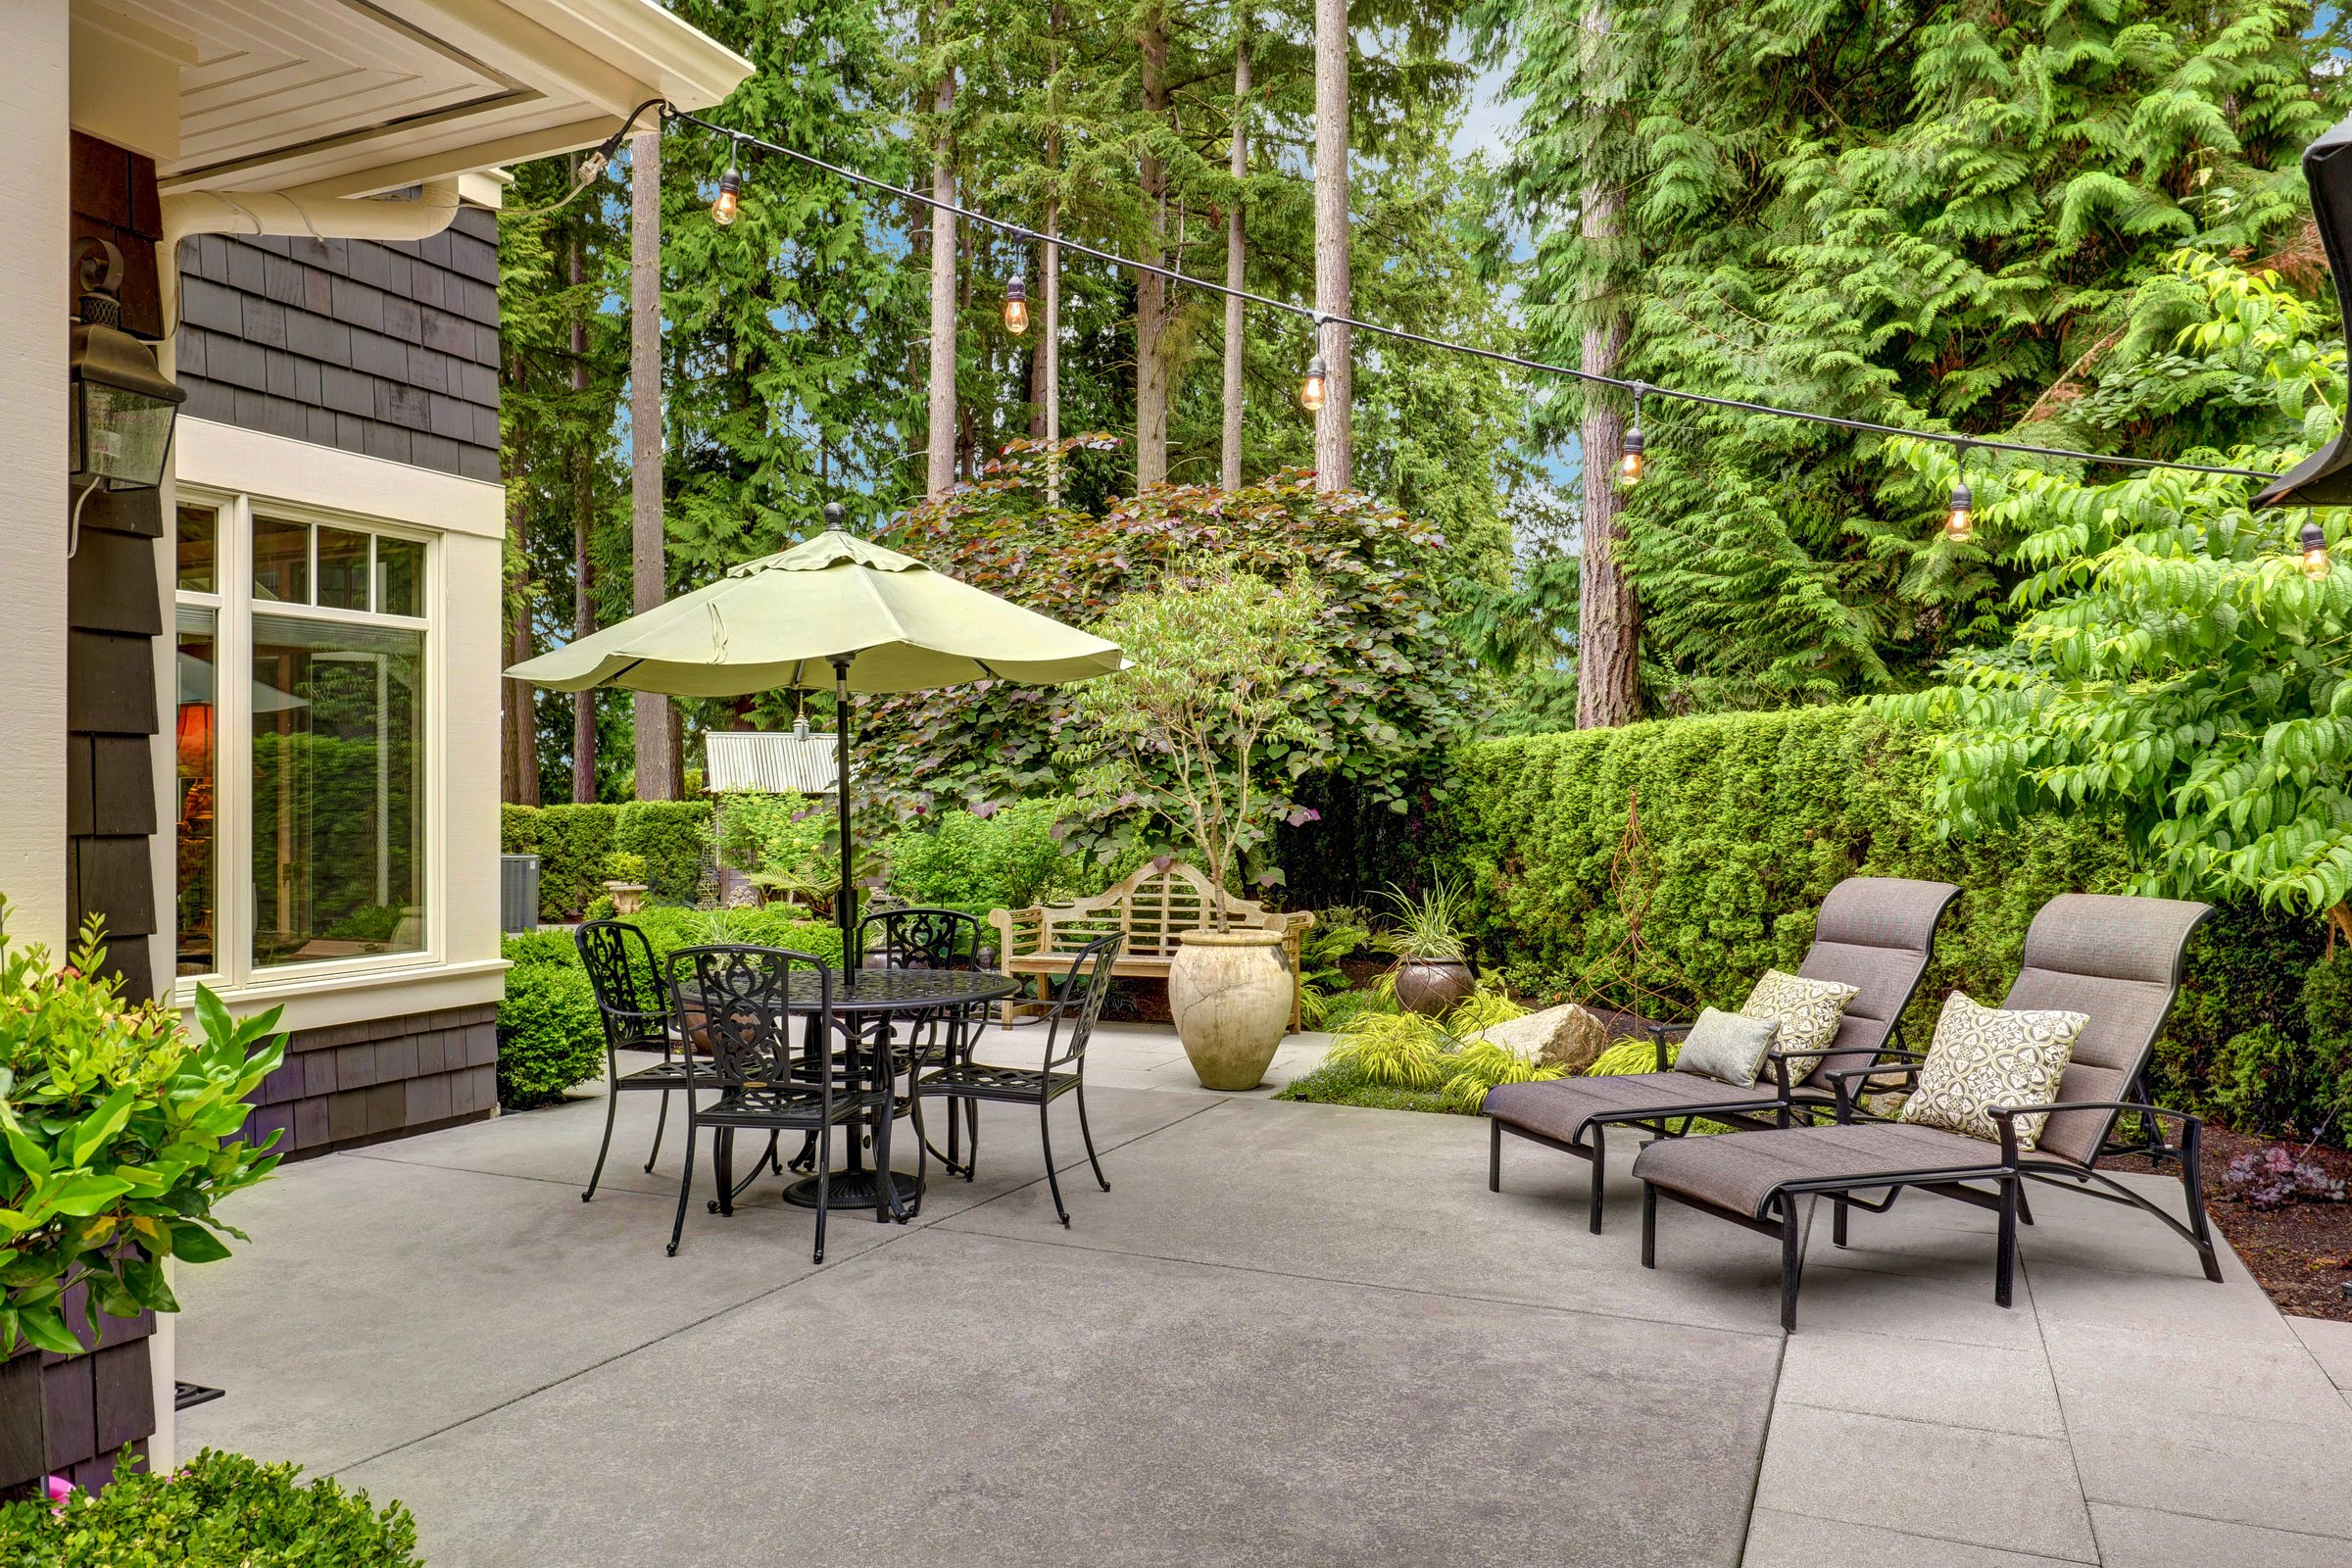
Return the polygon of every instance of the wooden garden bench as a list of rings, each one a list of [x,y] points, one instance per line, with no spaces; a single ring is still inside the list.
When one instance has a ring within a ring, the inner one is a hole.
[[[1161,868],[1148,863],[1103,894],[1067,904],[992,911],[988,917],[999,933],[1000,970],[1008,976],[1035,981],[1042,1000],[1052,980],[1065,974],[1074,956],[1089,943],[1115,930],[1126,938],[1112,972],[1118,977],[1167,979],[1181,933],[1213,926],[1220,906],[1230,925],[1279,931],[1294,989],[1291,1030],[1300,1028],[1298,987],[1301,934],[1314,922],[1310,911],[1266,911],[1259,903],[1223,894],[1198,869],[1180,862]],[[1041,1000],[1009,1000],[1002,1004],[1004,1022],[1047,1004]]]

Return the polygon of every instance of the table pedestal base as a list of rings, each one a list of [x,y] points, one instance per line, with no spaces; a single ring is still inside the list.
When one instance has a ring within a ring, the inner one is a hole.
[[[872,1209],[877,1198],[877,1172],[868,1169],[836,1171],[831,1174],[827,1195],[829,1213],[854,1208]],[[817,1199],[817,1178],[810,1176],[788,1185],[783,1192],[784,1202],[807,1208],[814,1208]],[[911,1210],[924,1192],[924,1182],[911,1174],[895,1171],[891,1173],[899,1202]]]

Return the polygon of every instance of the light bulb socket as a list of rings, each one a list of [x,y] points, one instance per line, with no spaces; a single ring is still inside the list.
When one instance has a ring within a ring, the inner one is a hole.
[[[1027,298],[1025,280],[1022,274],[1016,273],[1011,276],[1006,285],[1004,298],[1008,301],[1020,301],[1025,302]]]
[[[1955,483],[1950,496],[1950,509],[1955,515],[1972,514],[1974,506],[1973,492],[1965,481]]]

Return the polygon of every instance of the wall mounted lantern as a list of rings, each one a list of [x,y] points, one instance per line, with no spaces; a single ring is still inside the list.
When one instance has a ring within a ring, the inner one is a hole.
[[[86,490],[154,489],[163,482],[175,416],[187,393],[160,370],[152,347],[120,328],[121,309],[116,293],[122,282],[122,259],[116,245],[101,239],[84,239],[75,246],[75,261],[81,292],[71,339],[71,478]]]

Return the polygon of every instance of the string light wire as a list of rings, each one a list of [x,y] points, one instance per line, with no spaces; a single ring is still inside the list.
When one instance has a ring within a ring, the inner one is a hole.
[[[1049,242],[1086,257],[1320,324],[1332,323],[1392,340],[1463,355],[1544,375],[1712,408],[1798,420],[1835,428],[1937,443],[1957,449],[1993,452],[2125,467],[2168,470],[2268,481],[2279,475],[2250,468],[2059,448],[1961,433],[1920,429],[1693,391],[1581,369],[1304,306],[1093,246],[1064,235],[1049,236],[1021,225],[733,128],[664,105],[664,119],[731,139],[736,145],[778,156],[844,180],[1032,242]]]

